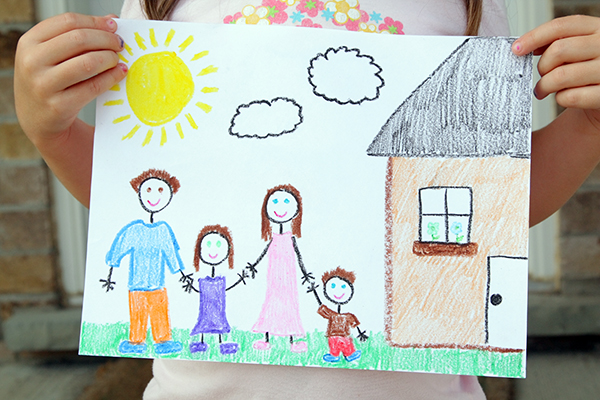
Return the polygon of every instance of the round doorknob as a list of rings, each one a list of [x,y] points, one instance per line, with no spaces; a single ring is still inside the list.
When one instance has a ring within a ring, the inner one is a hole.
[[[501,295],[499,294],[493,294],[490,299],[492,305],[496,306],[500,304],[501,304],[502,300],[503,300]]]

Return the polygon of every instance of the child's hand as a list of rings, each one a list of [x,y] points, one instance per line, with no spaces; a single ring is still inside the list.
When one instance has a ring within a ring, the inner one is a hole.
[[[23,130],[38,147],[69,134],[71,126],[75,123],[78,112],[89,102],[125,77],[127,69],[124,64],[118,64],[118,53],[123,47],[123,40],[116,34],[117,24],[111,17],[97,17],[69,13],[57,16],[43,21],[24,34],[19,41],[16,54],[14,83],[17,114]]]
[[[538,66],[541,77],[534,90],[535,95],[538,99],[542,99],[552,93],[556,93],[556,100],[558,104],[566,108],[577,108],[582,109],[600,130],[600,18],[585,16],[569,16],[550,21],[530,31],[514,42],[512,49],[515,54],[522,55],[532,52],[536,55],[541,55]]]

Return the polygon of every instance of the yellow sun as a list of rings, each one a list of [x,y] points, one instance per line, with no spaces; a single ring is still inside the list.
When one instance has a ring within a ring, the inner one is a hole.
[[[131,139],[145,125],[148,129],[141,146],[148,146],[154,136],[154,128],[160,128],[160,146],[164,145],[167,141],[168,132],[176,131],[180,138],[184,139],[184,127],[188,124],[193,130],[198,130],[198,124],[194,118],[194,110],[200,110],[207,114],[212,111],[212,106],[202,101],[191,104],[193,98],[219,92],[217,87],[202,87],[198,94],[195,89],[198,78],[217,72],[218,68],[211,65],[201,68],[197,74],[191,72],[199,70],[192,64],[208,55],[209,51],[202,51],[189,58],[182,58],[186,49],[193,43],[194,39],[190,34],[178,47],[178,52],[168,49],[176,33],[172,28],[167,34],[163,45],[159,44],[154,29],[149,29],[149,38],[151,46],[157,50],[140,56],[131,63],[122,52],[118,57],[129,66],[125,87],[126,99],[117,99],[105,101],[104,106],[128,106],[131,112],[113,119],[113,124],[132,123],[122,139]],[[146,52],[147,48],[145,39],[136,31],[133,37],[139,50]],[[134,51],[129,45],[125,44],[124,49],[130,56],[135,58]],[[110,90],[117,92],[122,92],[119,84]],[[174,128],[166,125],[172,121],[176,124]]]

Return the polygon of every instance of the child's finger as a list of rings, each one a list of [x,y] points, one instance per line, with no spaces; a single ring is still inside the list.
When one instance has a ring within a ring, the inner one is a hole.
[[[542,76],[561,65],[571,63],[591,60],[600,57],[600,47],[599,49],[600,38],[596,35],[589,35],[585,36],[567,38],[553,42],[543,54],[538,63],[538,70]]]
[[[600,109],[600,85],[592,85],[576,88],[572,88],[560,91],[557,93],[555,98],[557,103],[561,106],[567,108],[575,108],[591,110],[596,110]]]
[[[538,99],[541,99],[552,93],[571,88],[578,88],[590,85],[595,85],[600,83],[600,61],[596,60],[589,61],[563,65],[554,69],[540,79],[535,88],[535,94]]]
[[[517,55],[524,55],[548,45],[557,40],[568,37],[577,36],[588,35],[593,33],[600,29],[597,18],[586,16],[577,15],[554,19],[528,32],[515,41],[512,46],[513,52]]]
[[[112,51],[96,51],[94,52],[89,52],[68,60],[49,70],[47,74],[48,88],[49,92],[58,92],[63,90],[78,83],[89,79],[101,73],[114,67],[118,64],[118,57],[116,53]]]
[[[40,45],[39,53],[40,59],[45,60],[46,65],[56,65],[64,61],[87,52],[101,50],[111,50],[117,52],[121,51],[124,42],[119,36],[113,33],[88,29],[80,29],[71,31],[58,36]]]
[[[41,22],[32,28],[29,32],[29,38],[39,43],[44,42],[64,33],[78,29],[96,29],[111,32],[115,32],[117,28],[116,22],[111,18],[85,15],[73,13],[67,13],[52,17]]]
[[[78,83],[63,91],[60,98],[61,107],[68,110],[73,107],[81,108],[83,104],[87,104],[101,94],[105,92],[122,80],[126,76],[127,70],[127,66],[121,63],[116,66],[97,75],[87,80]]]

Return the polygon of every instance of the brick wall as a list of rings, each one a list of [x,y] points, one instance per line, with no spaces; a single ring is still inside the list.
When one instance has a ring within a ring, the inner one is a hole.
[[[566,295],[577,295],[600,294],[600,166],[590,176],[569,202],[562,208],[560,216],[561,292]],[[600,17],[600,0],[555,0],[555,17],[577,14],[582,14]]]
[[[13,90],[13,76],[14,54],[19,37],[35,23],[33,0],[0,0],[0,306],[2,310],[0,320],[6,319],[14,305],[37,305],[57,302],[58,295],[55,247],[53,241],[53,224],[50,203],[48,173],[47,167],[36,150],[19,127],[15,112]]]

